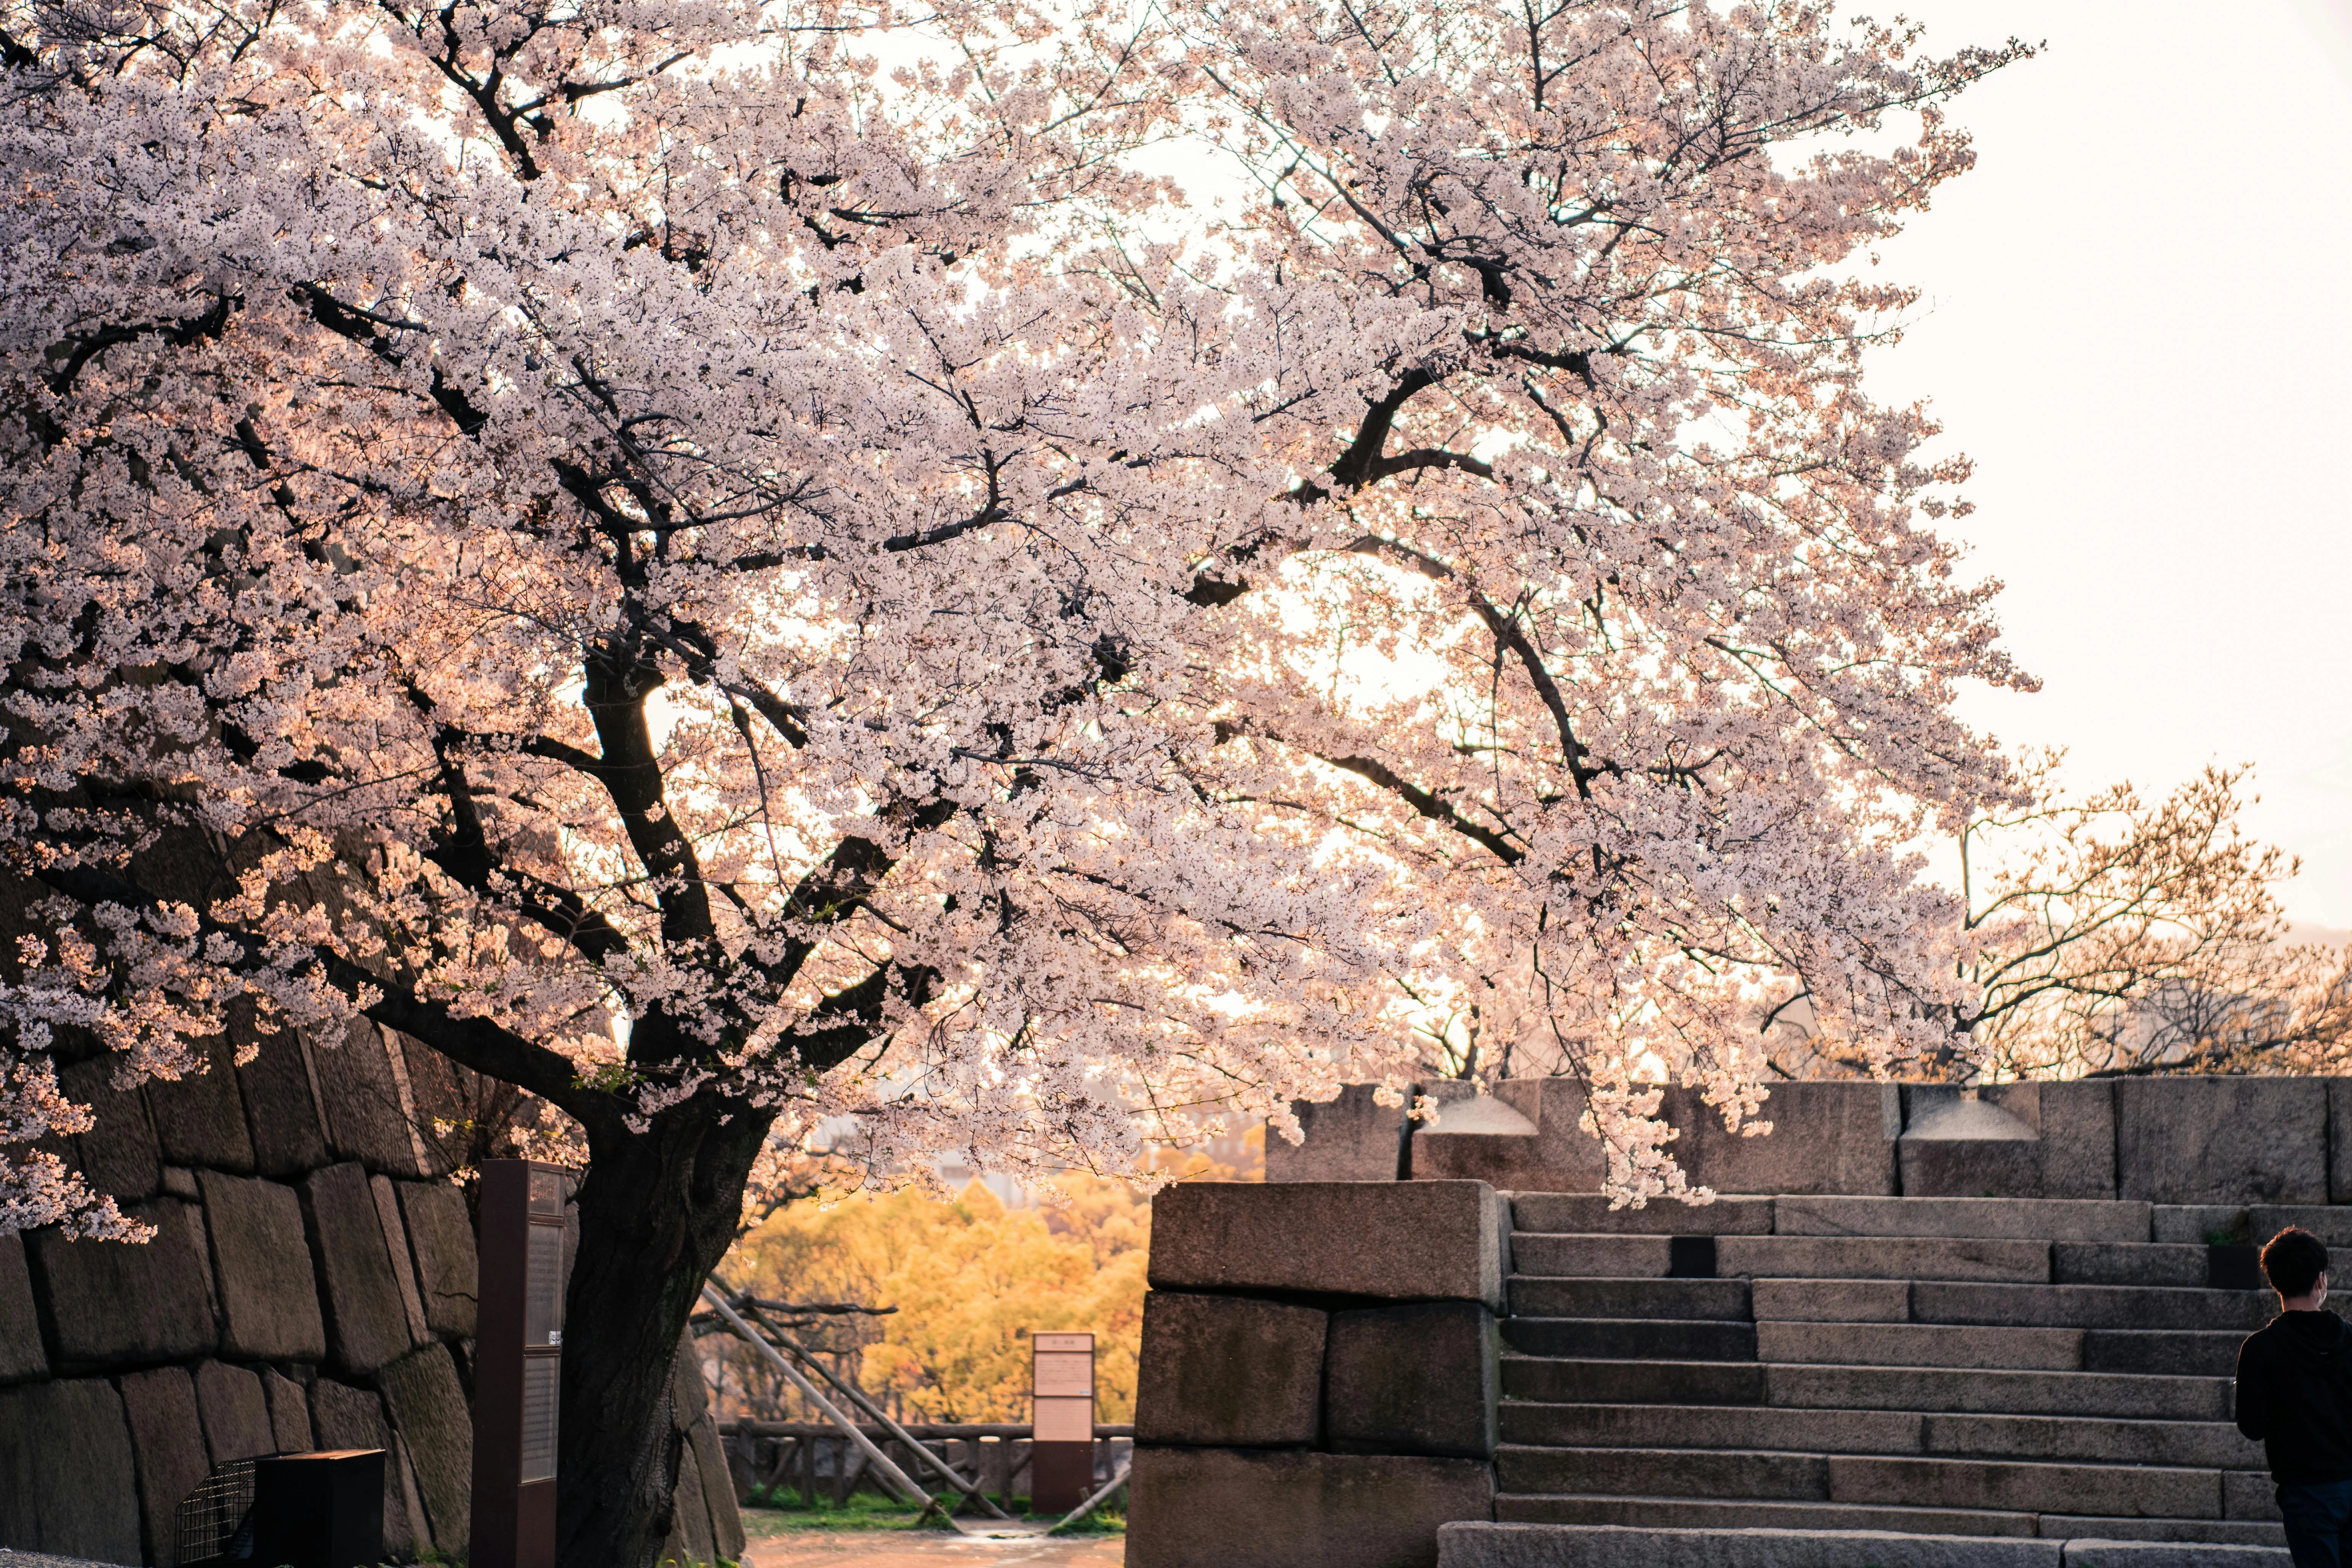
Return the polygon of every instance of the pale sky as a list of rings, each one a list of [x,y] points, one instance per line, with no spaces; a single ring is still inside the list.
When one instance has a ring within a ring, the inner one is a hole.
[[[1888,0],[1866,9],[1922,18],[1943,47],[2021,36],[2049,49],[1962,95],[1953,117],[1974,132],[1980,163],[1883,253],[1885,272],[1927,292],[1905,342],[1883,354],[1868,383],[1882,401],[1929,396],[1952,446],[1976,458],[1975,514],[1956,526],[1979,572],[2007,582],[2000,605],[2012,654],[2046,683],[2036,696],[1972,693],[1963,711],[2010,744],[2070,747],[2069,779],[2083,789],[2126,777],[2157,795],[2213,760],[2257,764],[2253,831],[2305,858],[2304,874],[2282,890],[2291,916],[2320,926],[2352,927],[2352,705],[2344,697],[2344,631],[2352,614],[2352,0],[2278,0],[2256,6],[2125,0]]]

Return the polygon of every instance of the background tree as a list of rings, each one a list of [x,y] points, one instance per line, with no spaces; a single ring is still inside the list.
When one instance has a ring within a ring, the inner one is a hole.
[[[0,856],[42,895],[5,996],[8,1140],[71,1129],[52,1049],[110,1051],[120,1082],[196,1069],[233,1005],[267,1030],[330,1029],[357,1013],[561,1110],[585,1163],[561,1439],[564,1562],[642,1563],[658,1544],[678,1439],[656,1416],[675,1341],[754,1188],[828,1118],[858,1129],[841,1147],[885,1176],[942,1147],[994,1168],[1129,1167],[1139,1149],[1367,1074],[1403,1079],[1412,1026],[1475,1005],[1493,1038],[1586,1078],[1625,1194],[1681,1190],[1632,1068],[1661,1056],[1737,1121],[1760,1100],[1749,1000],[1796,976],[1826,1027],[1878,1063],[1948,1039],[1959,914],[1902,849],[1927,815],[2008,797],[2005,765],[1947,710],[1958,680],[2019,682],[1932,521],[1964,468],[1913,460],[1931,425],[1861,394],[1862,355],[1911,296],[1840,274],[1969,158],[1939,103],[2019,49],[1917,58],[1909,32],[1836,26],[1821,7],[1279,5],[1269,11],[954,8],[890,78],[852,51],[892,18],[827,3],[231,4],[209,8],[0,5]],[[1202,225],[1129,155],[1178,133],[1236,154],[1263,195],[1232,224]],[[126,1232],[106,1200],[39,1152],[6,1156],[5,1223]],[[1884,155],[1843,140],[1895,116],[1918,134]]]
[[[2343,954],[2324,945],[2294,942],[2274,889],[2299,868],[2280,848],[2248,838],[2240,821],[2249,768],[2212,766],[2152,805],[2126,783],[2075,802],[2056,784],[2056,756],[2036,767],[2037,805],[1971,819],[1958,836],[1969,922],[1985,944],[1970,971],[1981,998],[1964,1018],[1978,1070],[2015,1078],[2146,1071],[2316,1071],[2338,1061],[2352,1033],[2352,992]]]

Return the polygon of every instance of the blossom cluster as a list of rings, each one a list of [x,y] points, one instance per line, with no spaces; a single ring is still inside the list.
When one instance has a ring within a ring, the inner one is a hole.
[[[953,5],[921,16],[752,0],[149,4],[0,4],[0,859],[38,916],[0,1003],[0,1142],[75,1131],[48,1062],[107,1050],[122,1083],[197,1070],[232,1002],[276,1032],[367,1017],[562,1109],[591,1152],[684,1116],[744,1119],[782,1150],[821,1138],[887,1172],[951,1149],[980,1167],[1129,1166],[1139,1148],[1367,1078],[1402,1088],[1429,1031],[1485,1041],[1485,1069],[1583,1077],[1621,1197],[1684,1191],[1642,1064],[1684,1075],[1736,1124],[1762,1107],[1757,1017],[1790,995],[1879,1065],[1949,1040],[1960,921],[1905,847],[1931,818],[2012,791],[2002,759],[1950,712],[1958,681],[2023,684],[1935,521],[1966,469],[1916,458],[1933,424],[1864,395],[1861,358],[1910,297],[1841,272],[1969,161],[1941,105],[2016,48],[1924,58],[1911,32],[1837,26],[1824,7],[1447,4]],[[0,1163],[0,1226],[130,1224],[38,1152]],[[1213,222],[1144,154],[1171,141],[1255,178],[1247,208]],[[1840,142],[1902,116],[1918,137],[1885,155]]]

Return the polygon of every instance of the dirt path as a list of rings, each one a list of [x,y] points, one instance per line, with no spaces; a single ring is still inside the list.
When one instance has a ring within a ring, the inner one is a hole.
[[[1105,1535],[997,1540],[969,1538],[940,1531],[788,1531],[752,1534],[745,1553],[745,1568],[1123,1568],[1124,1536]]]

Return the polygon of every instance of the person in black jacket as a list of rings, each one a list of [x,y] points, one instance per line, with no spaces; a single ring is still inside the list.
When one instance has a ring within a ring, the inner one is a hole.
[[[2328,1251],[2316,1237],[2300,1228],[2288,1228],[2272,1238],[2260,1256],[2264,1273],[2281,1300],[2280,1314],[2242,1343],[2238,1359],[2235,1405],[2237,1426],[2247,1437],[2263,1442],[2294,1568],[2342,1568],[2347,1556],[2345,1537],[2352,1521],[2352,1326],[2322,1307],[2327,1294]]]

